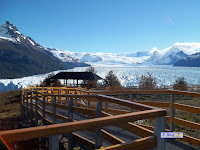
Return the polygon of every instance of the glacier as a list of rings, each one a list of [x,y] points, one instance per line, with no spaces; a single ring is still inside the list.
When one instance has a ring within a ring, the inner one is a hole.
[[[171,65],[141,65],[115,64],[95,63],[96,62],[90,64],[95,68],[96,72],[96,74],[104,78],[110,70],[114,70],[113,71],[117,76],[124,87],[137,86],[140,80],[141,75],[146,75],[148,71],[150,73],[151,73],[156,80],[159,86],[168,86],[173,85],[173,84],[178,77],[184,77],[187,83],[190,84],[200,84],[200,68],[196,67],[174,67]],[[37,85],[41,83],[48,75],[52,73],[56,74],[62,71],[62,72],[67,71],[71,72],[74,71],[85,71],[87,67],[77,67],[77,68],[66,70],[61,70],[52,72],[45,74],[36,75],[22,78],[12,79],[0,79],[0,92],[9,91],[28,87]],[[61,82],[63,82],[62,79]]]

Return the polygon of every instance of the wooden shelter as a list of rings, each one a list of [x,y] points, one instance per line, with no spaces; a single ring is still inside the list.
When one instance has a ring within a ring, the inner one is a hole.
[[[81,84],[79,84],[79,80],[90,80],[88,81],[93,80],[94,82],[94,80],[98,81],[96,80],[104,80],[101,77],[92,72],[61,72],[51,77],[50,79],[63,79],[66,87],[67,87],[68,80],[73,80],[73,86],[75,86],[75,80],[76,82],[77,88],[79,85],[83,85]]]

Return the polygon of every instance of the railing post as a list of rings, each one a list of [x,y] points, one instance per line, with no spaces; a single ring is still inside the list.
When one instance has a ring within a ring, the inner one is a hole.
[[[69,98],[67,97],[65,98],[66,102],[65,100],[65,105],[69,104],[68,103]],[[66,89],[66,94],[70,94],[69,93]]]
[[[38,126],[38,93],[36,91],[35,104],[35,126]]]
[[[156,120],[154,132],[154,134],[157,138],[157,150],[165,150],[165,139],[163,138],[161,138],[161,132],[165,132],[165,117],[164,116],[162,117],[157,117]]]
[[[42,99],[42,121],[43,125],[47,124],[45,122],[45,115],[46,117],[45,112],[45,96],[43,94]]]
[[[25,112],[24,99],[23,91],[21,90],[20,96],[20,100],[21,112],[21,118],[23,125],[25,122]]]
[[[87,98],[87,106],[89,109],[90,105],[90,102]],[[89,95],[89,94],[90,93],[86,94]]]
[[[50,136],[49,139],[49,150],[59,150],[59,135],[54,135],[56,136]],[[52,102],[51,100],[52,104],[52,120],[53,124],[56,124],[56,97],[55,96],[53,97],[52,95]]]
[[[75,97],[74,101],[74,105],[77,106],[78,106],[77,103],[77,97]],[[75,90],[74,94],[77,95],[77,91]]]
[[[33,91],[31,91],[30,98],[30,125],[33,126],[34,125],[33,118]]]
[[[73,98],[70,98],[68,105],[68,122],[72,122],[73,118]],[[73,137],[72,133],[69,133],[68,136],[68,150],[73,150]]]
[[[170,94],[170,132],[173,132],[175,128],[175,126],[173,122],[173,118],[175,117],[175,110],[173,106],[174,102],[175,102],[174,95],[175,94]]]
[[[132,94],[129,94],[129,100],[132,101]],[[130,111],[133,112],[133,108],[132,107]]]
[[[61,104],[61,98],[62,97],[58,96],[58,103]],[[61,95],[61,89],[58,89],[58,95]]]
[[[98,149],[102,146],[102,135],[101,128],[96,128],[95,131],[95,135],[96,133],[95,138],[95,148]],[[98,100],[96,108],[96,113],[95,111],[96,118],[98,118],[102,117],[102,112],[101,114],[102,108],[102,100],[98,99]]]
[[[108,104],[105,100],[104,105],[104,111],[107,112]]]
[[[52,104],[52,122],[55,123],[56,123],[56,97],[55,96],[53,97],[52,95],[52,102],[51,100]]]
[[[25,116],[26,120],[26,127],[29,123],[29,114],[28,101],[28,93],[26,93],[26,118]]]

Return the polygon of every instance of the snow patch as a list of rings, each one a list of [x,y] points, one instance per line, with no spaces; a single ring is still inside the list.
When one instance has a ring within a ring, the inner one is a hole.
[[[13,41],[11,42],[16,42],[15,38],[8,34],[8,28],[7,30],[5,23],[4,25],[0,25],[0,38],[6,40]]]
[[[30,43],[34,46],[35,44],[32,40],[28,39]]]

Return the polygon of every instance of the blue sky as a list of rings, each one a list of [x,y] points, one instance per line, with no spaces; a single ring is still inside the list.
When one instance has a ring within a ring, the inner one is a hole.
[[[52,47],[67,50],[81,52],[93,52],[128,53],[136,51],[144,51],[152,49],[154,47],[161,49],[171,46],[176,42],[200,42],[200,13],[199,9],[200,5],[200,0],[148,0],[23,0],[1,0],[0,5],[0,24],[4,24],[6,20],[7,20],[16,25],[20,32],[27,36],[32,37],[35,41],[44,46]]]

